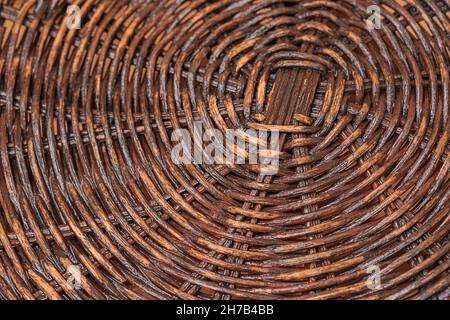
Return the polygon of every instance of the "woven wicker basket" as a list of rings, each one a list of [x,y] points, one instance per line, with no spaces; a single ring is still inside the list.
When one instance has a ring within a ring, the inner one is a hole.
[[[449,133],[450,1],[339,0],[127,0],[0,0],[0,299],[448,299],[450,295],[450,184]],[[174,163],[172,133],[183,128],[192,134],[198,121],[206,128],[279,132],[279,167],[276,174],[267,175],[262,164]]]

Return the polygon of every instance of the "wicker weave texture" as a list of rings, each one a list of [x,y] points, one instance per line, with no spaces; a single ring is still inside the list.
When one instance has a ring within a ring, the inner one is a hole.
[[[450,184],[449,133],[450,1],[327,0],[51,0],[0,0],[0,299],[448,299],[450,295]],[[276,175],[266,175],[261,165],[175,164],[171,156],[175,144],[171,138],[174,130],[185,129],[192,133],[199,120],[206,129],[228,130],[267,129],[280,131],[280,167]],[[379,273],[381,282],[374,288],[369,280]],[[72,286],[77,271],[79,286]]]

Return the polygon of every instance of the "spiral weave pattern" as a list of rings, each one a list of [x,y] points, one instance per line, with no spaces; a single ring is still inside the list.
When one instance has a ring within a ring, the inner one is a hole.
[[[450,213],[449,104],[450,4],[448,0],[413,1],[372,0],[129,0],[22,1],[0,0],[0,299],[448,299],[450,295]],[[219,130],[272,129],[280,130],[280,170],[270,177],[257,165],[175,164],[170,156],[175,144],[171,138],[174,130],[184,128],[194,133],[195,121]],[[79,286],[73,286],[74,270],[79,270]],[[375,287],[370,281],[375,273],[382,277]]]

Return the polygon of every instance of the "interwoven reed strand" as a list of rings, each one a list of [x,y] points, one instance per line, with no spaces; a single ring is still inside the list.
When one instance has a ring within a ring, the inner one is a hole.
[[[334,299],[448,299],[450,294],[449,105],[450,4],[448,0],[407,1],[211,0],[76,0],[72,1],[0,0],[0,299],[103,299],[108,298],[143,299]],[[175,165],[171,158],[173,129],[186,128],[192,131],[195,120],[201,120],[207,129],[278,128],[281,132],[282,154],[279,174],[265,177],[257,165]],[[81,6],[81,30],[66,27],[73,17],[66,11],[69,3]],[[370,29],[371,5],[380,6],[381,28]],[[366,280],[377,267],[381,269],[381,287],[374,291]],[[71,286],[74,265],[82,270],[81,287]]]

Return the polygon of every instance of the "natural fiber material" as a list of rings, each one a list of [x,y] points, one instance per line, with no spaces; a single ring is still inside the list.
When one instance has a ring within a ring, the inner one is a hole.
[[[450,296],[449,105],[450,4],[447,0],[407,1],[344,0],[340,1],[198,0],[69,1],[80,7],[80,29],[72,27],[77,11],[67,12],[68,1],[0,1],[0,298],[13,299],[140,299],[358,299],[446,299]],[[183,128],[193,131],[194,121],[201,121],[206,128],[230,129],[280,129],[281,156],[279,173],[265,176],[258,165],[177,165],[171,160],[173,130]],[[369,280],[380,274],[380,284],[373,288]],[[76,270],[80,270],[79,286],[73,286]]]

